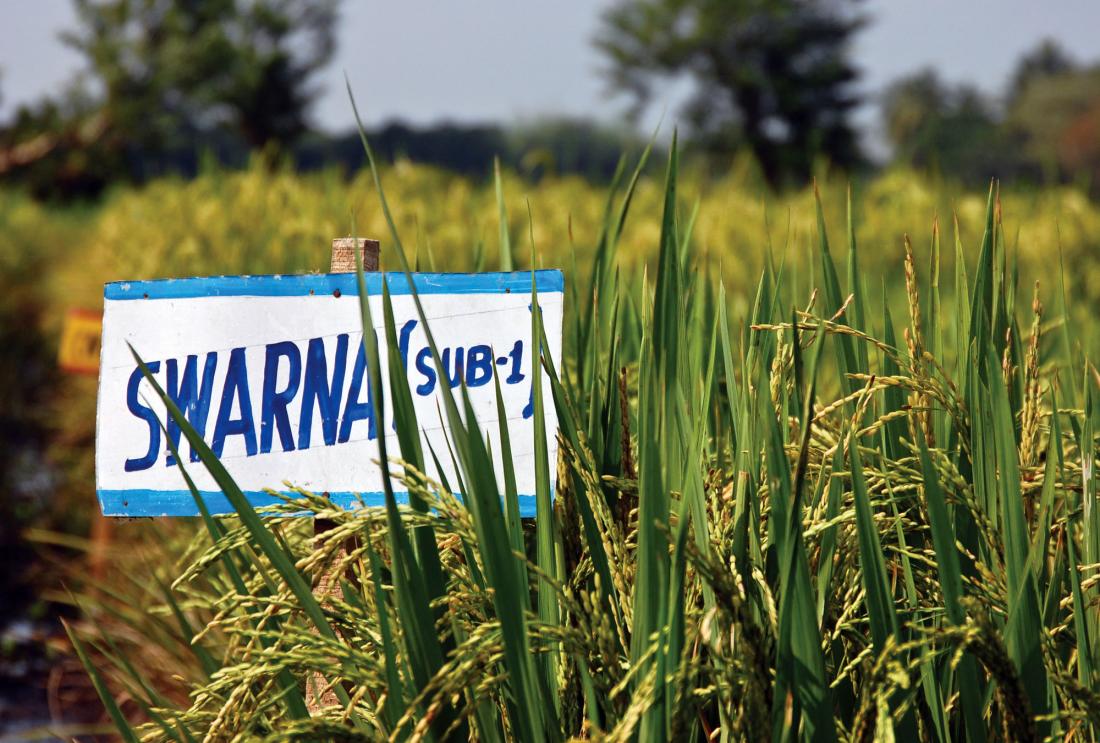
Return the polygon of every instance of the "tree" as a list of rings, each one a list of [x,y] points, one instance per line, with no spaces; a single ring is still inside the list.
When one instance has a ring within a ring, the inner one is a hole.
[[[117,177],[140,180],[166,172],[194,172],[204,150],[214,150],[223,161],[241,162],[250,148],[286,147],[308,129],[307,112],[316,92],[311,86],[312,77],[331,57],[337,0],[74,0],[78,27],[61,38],[85,57],[88,68],[61,93],[21,107],[0,132],[0,177],[23,181],[39,196],[91,196]]]
[[[1080,65],[1055,42],[1047,40],[1020,57],[999,105],[971,85],[948,86],[930,69],[895,81],[883,96],[883,121],[896,160],[917,167],[934,169],[968,181],[983,181],[993,176],[1060,182],[1075,179],[1100,184],[1100,65]]]
[[[1034,77],[1018,93],[1006,115],[1006,126],[1020,153],[1029,159],[1048,182],[1085,176],[1095,184],[1100,182],[1100,65],[1092,67],[1073,69],[1061,73]]]
[[[790,177],[806,178],[816,157],[822,154],[838,165],[848,167],[859,163],[861,158],[850,114],[860,101],[853,87],[859,75],[849,58],[849,40],[865,23],[852,0],[621,0],[604,13],[595,44],[609,58],[608,78],[614,89],[632,94],[636,113],[646,107],[656,80],[688,76],[694,89],[684,111],[693,135],[711,151],[726,152],[745,146],[753,152],[770,183],[777,184]]]
[[[1069,53],[1056,41],[1048,38],[1043,40],[1032,50],[1021,56],[1017,63],[1007,91],[1007,101],[1010,108],[1017,101],[1031,83],[1055,76],[1066,74],[1077,69],[1077,63]]]
[[[929,69],[898,80],[891,84],[883,95],[882,106],[885,129],[895,160],[917,168],[932,169],[972,181],[982,182],[994,175],[1007,176],[1019,170],[1019,158],[1009,157],[998,113],[993,103],[976,88],[966,84],[952,86],[944,83],[935,72]]]
[[[311,76],[329,60],[334,47],[335,0],[74,0],[79,28],[62,38],[85,57],[91,72],[103,90],[103,105],[114,133],[143,146],[161,146],[179,136],[226,126],[236,131],[253,147],[290,142],[306,129],[306,113],[315,93],[310,87]]]

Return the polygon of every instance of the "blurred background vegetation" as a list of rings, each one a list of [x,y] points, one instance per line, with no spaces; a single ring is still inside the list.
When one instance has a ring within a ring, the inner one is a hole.
[[[1032,185],[1073,183],[1090,192],[1100,172],[1100,63],[1075,58],[1050,38],[1019,57],[1005,90],[989,92],[970,84],[947,83],[931,68],[906,76],[873,94],[859,88],[860,72],[851,57],[852,40],[869,22],[857,0],[736,2],[720,0],[647,0],[610,4],[592,41],[603,57],[608,90],[629,99],[635,117],[653,105],[654,86],[672,77],[684,80],[691,90],[676,117],[687,153],[720,178],[737,156],[750,155],[758,172],[772,188],[804,185],[820,161],[853,174],[869,174],[903,164],[977,188],[994,176]],[[332,59],[338,15],[337,0],[74,0],[77,24],[62,39],[85,60],[85,70],[65,89],[19,107],[0,127],[0,179],[44,199],[96,198],[115,183],[142,183],[167,175],[194,177],[207,162],[242,168],[256,151],[305,171],[335,167],[350,175],[362,167],[363,155],[354,132],[332,134],[311,126],[310,108],[318,95],[316,76]],[[583,119],[553,116],[522,125],[445,123],[420,127],[393,120],[370,131],[379,153],[482,178],[493,156],[532,179],[549,174],[574,174],[607,183],[622,152],[645,142],[649,133]],[[877,105],[887,152],[872,157],[854,120],[857,107]]]
[[[59,599],[58,575],[79,582],[85,562],[75,562],[94,519],[95,379],[61,374],[56,365],[58,338],[68,308],[99,308],[104,281],[201,274],[324,270],[330,238],[348,233],[353,217],[362,234],[386,235],[356,133],[330,133],[312,124],[318,74],[333,58],[338,0],[74,0],[77,21],[63,39],[85,59],[85,72],[67,87],[21,107],[0,124],[0,378],[6,392],[0,411],[0,540],[8,570],[0,574],[0,604],[6,605],[0,697],[26,682],[8,677],[58,667],[25,658],[9,627],[46,614],[45,601]],[[1089,327],[1100,306],[1100,203],[1100,63],[1075,58],[1050,39],[1020,57],[1004,91],[948,82],[932,69],[906,76],[868,100],[851,57],[851,42],[870,22],[858,2],[795,0],[644,0],[610,4],[592,41],[603,56],[608,89],[627,96],[636,117],[654,105],[654,86],[671,77],[687,81],[691,91],[682,110],[667,118],[679,123],[685,163],[681,198],[697,211],[694,239],[730,288],[731,312],[744,316],[768,244],[790,263],[807,263],[814,236],[811,179],[818,180],[831,224],[843,225],[846,189],[855,189],[856,229],[873,289],[899,290],[903,234],[925,245],[936,217],[945,228],[956,218],[966,246],[978,242],[990,178],[1002,179],[1002,210],[1026,297],[1034,280],[1052,292],[1062,262],[1080,327]],[[389,198],[421,268],[479,270],[498,266],[499,240],[493,162],[499,159],[506,202],[531,205],[533,239],[546,266],[589,266],[603,212],[604,190],[624,153],[637,153],[650,139],[641,127],[551,116],[521,125],[387,122],[367,132],[388,166]],[[654,257],[660,225],[660,178],[643,177],[618,261],[639,265]],[[870,146],[853,117],[858,106],[876,105],[886,148]],[[528,236],[527,209],[514,208],[508,225],[515,245]],[[1097,339],[1083,332],[1076,336],[1087,354],[1095,355]],[[946,249],[944,271],[952,272],[952,251]]]

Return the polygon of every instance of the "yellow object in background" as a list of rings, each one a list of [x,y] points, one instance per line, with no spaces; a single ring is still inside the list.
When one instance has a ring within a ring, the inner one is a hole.
[[[68,373],[97,375],[99,368],[102,327],[102,313],[83,309],[71,309],[66,314],[63,326],[58,359],[60,368]]]

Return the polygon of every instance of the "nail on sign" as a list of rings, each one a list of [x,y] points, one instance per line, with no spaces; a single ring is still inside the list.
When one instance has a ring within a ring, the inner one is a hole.
[[[97,493],[105,516],[194,516],[199,512],[167,445],[171,437],[212,514],[234,512],[133,360],[129,343],[256,507],[278,501],[264,489],[287,492],[286,483],[328,496],[344,508],[383,504],[377,438],[385,434],[391,454],[400,455],[391,415],[383,432],[375,429],[355,274],[223,277],[111,283],[105,287],[96,448]],[[522,514],[533,517],[535,484],[531,366],[531,272],[472,274],[413,274],[414,284],[439,351],[445,374],[438,375],[405,275],[388,274],[401,361],[411,389],[425,453],[429,442],[444,463],[444,476],[456,483],[447,452],[447,429],[441,420],[443,384],[455,389],[465,380],[480,428],[491,437],[493,453],[499,453],[498,415],[506,416]],[[549,352],[560,369],[563,286],[561,271],[536,271],[535,278]],[[382,274],[365,274],[381,352],[386,353],[381,294]],[[545,422],[551,463],[556,461],[556,420],[552,404],[547,404]],[[504,408],[497,411],[494,375],[500,379]],[[382,363],[383,388],[389,395],[388,364]],[[550,383],[543,375],[543,396],[551,400]],[[504,483],[497,455],[498,482]]]

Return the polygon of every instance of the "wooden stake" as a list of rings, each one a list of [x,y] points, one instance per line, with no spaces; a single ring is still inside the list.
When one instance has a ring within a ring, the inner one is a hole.
[[[105,516],[97,509],[92,521],[90,537],[91,546],[88,553],[89,571],[94,583],[102,581],[106,574],[107,556],[111,546],[113,528],[112,519]]]
[[[380,246],[379,241],[373,239],[345,237],[347,238],[334,238],[332,242],[330,264],[330,273],[350,273],[356,271],[355,248],[359,248],[364,272],[376,272],[379,268]]]
[[[373,239],[345,237],[332,239],[330,262],[330,273],[349,273],[357,271],[355,251],[359,250],[364,272],[374,272],[379,270],[380,246],[379,241]],[[327,682],[320,673],[314,673],[307,681],[306,698],[308,708],[311,714],[315,714],[325,707],[339,705],[339,700],[331,689],[326,689]],[[325,605],[331,597],[340,596],[340,585],[339,576],[335,570],[328,570],[318,576],[313,591],[319,602]],[[335,527],[335,523],[327,519],[314,519],[315,539]],[[355,549],[353,537],[343,547],[342,553],[346,555],[349,548]]]
[[[345,237],[332,239],[330,262],[330,273],[352,273],[357,271],[355,249],[359,250],[364,272],[375,272],[379,270],[380,250],[380,243],[376,239]],[[315,535],[319,535],[333,528],[333,522],[325,519],[315,519]]]

